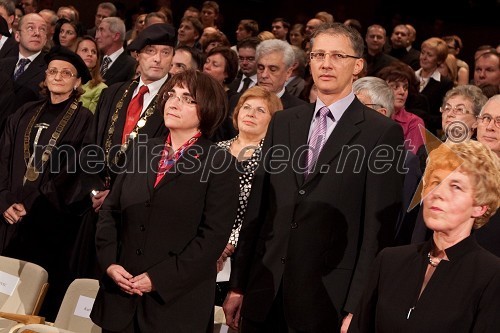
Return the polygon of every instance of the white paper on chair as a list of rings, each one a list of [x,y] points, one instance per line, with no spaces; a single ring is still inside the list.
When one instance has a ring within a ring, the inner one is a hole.
[[[231,260],[228,258],[225,262],[222,270],[217,274],[217,278],[216,281],[219,282],[224,282],[229,281],[231,270]]]
[[[0,293],[2,293],[11,296],[16,288],[20,280],[19,276],[12,275],[2,271],[0,271]]]
[[[89,318],[95,299],[93,298],[88,297],[84,296],[80,296],[78,300],[77,304],[75,308],[74,315],[77,316],[85,318]]]

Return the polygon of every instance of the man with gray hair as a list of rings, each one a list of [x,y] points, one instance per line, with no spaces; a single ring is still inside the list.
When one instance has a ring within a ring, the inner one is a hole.
[[[403,186],[403,205],[398,217],[395,227],[394,239],[396,245],[402,245],[409,244],[411,240],[412,234],[417,218],[419,209],[414,209],[407,211],[410,206],[413,196],[416,192],[422,176],[419,159],[416,155],[409,150],[405,150],[404,170],[406,171]],[[394,113],[394,95],[392,89],[385,80],[377,77],[368,76],[356,80],[353,84],[353,91],[357,98],[365,105],[373,109],[386,117],[391,118]]]
[[[119,17],[109,17],[103,19],[97,30],[96,37],[97,44],[103,55],[103,58],[101,62],[101,75],[108,86],[118,82],[123,82],[132,78],[135,74],[136,60],[125,52],[123,45],[126,31],[124,22]]]
[[[290,44],[284,41],[276,39],[262,41],[256,48],[257,78],[257,85],[262,87],[271,92],[276,94],[281,99],[284,109],[292,107],[306,104],[306,102],[290,94],[285,88],[285,83],[290,77],[292,73],[295,60],[295,54]],[[241,94],[236,94],[231,97],[230,102],[231,115]]]
[[[109,2],[103,2],[98,5],[95,16],[95,26],[87,31],[87,34],[93,37],[97,36],[96,35],[97,29],[101,23],[104,18],[116,16],[117,12],[116,6],[113,3]]]
[[[16,42],[12,28],[12,26],[15,16],[15,5],[13,1],[9,0],[0,0],[0,16],[4,18],[6,22],[8,28],[9,34],[2,34],[0,37],[0,59],[13,56],[17,56],[19,51],[18,47],[18,43]]]

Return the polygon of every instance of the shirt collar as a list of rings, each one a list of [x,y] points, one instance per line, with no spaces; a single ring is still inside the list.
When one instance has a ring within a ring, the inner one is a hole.
[[[122,47],[110,55],[106,56],[110,58],[111,62],[114,62],[121,54],[122,53],[124,52],[124,48]]]
[[[165,82],[168,78],[169,75],[167,74],[162,78],[147,85],[149,92],[150,95],[152,96],[156,95]],[[141,78],[140,77],[139,83],[136,89],[138,92],[141,86],[145,85]]]
[[[282,97],[285,92],[285,86],[283,86],[282,90],[279,92],[275,94],[280,98]]]
[[[327,106],[330,111],[334,119],[338,122],[346,110],[353,101],[355,97],[355,96],[352,90],[348,95],[341,99]],[[318,96],[316,101],[315,108],[315,116],[316,116],[318,112],[322,107],[326,106],[321,100]]]
[[[27,57],[25,57],[20,53],[19,52],[18,60],[24,58],[29,59],[31,63],[32,62],[38,57],[39,54],[40,56],[41,51],[40,51],[36,53]]]

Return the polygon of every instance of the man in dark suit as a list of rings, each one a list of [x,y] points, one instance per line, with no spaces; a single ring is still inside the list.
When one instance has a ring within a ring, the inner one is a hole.
[[[342,332],[347,331],[354,310],[365,286],[370,267],[378,251],[391,243],[395,223],[400,209],[403,175],[398,173],[398,163],[403,142],[403,132],[399,125],[365,106],[353,95],[351,79],[362,71],[363,39],[356,30],[338,23],[322,25],[315,30],[311,54],[311,73],[318,90],[317,103],[294,107],[276,114],[269,126],[262,153],[264,158],[256,172],[247,213],[241,231],[230,281],[232,289],[224,304],[227,324],[237,327],[240,315],[242,332],[338,332],[342,324]],[[383,161],[376,157],[384,155]]]
[[[270,39],[262,42],[256,47],[255,60],[257,64],[257,85],[262,87],[271,92],[276,94],[280,98],[283,105],[283,109],[287,109],[291,107],[306,104],[306,102],[294,96],[285,89],[285,83],[290,77],[294,68],[295,56],[293,49],[287,42],[276,39]],[[229,100],[229,112],[228,117],[224,123],[212,139],[215,142],[232,139],[237,133],[233,126],[232,121],[232,115],[242,93],[238,93],[231,96]]]
[[[13,34],[12,26],[15,16],[15,3],[9,0],[0,1],[0,59],[12,56],[17,56],[19,51],[17,42]]]
[[[34,13],[23,16],[19,23],[19,30],[15,32],[15,37],[19,44],[19,51],[16,57],[11,57],[0,60],[0,70],[13,79],[15,100],[10,110],[3,112],[11,113],[27,102],[40,99],[40,83],[45,79],[45,72],[47,65],[44,60],[44,54],[42,49],[46,42],[46,37],[47,25],[44,19],[39,15]]]
[[[391,49],[389,53],[392,56],[407,64],[415,71],[420,68],[420,52],[412,47],[411,36],[411,32],[407,25],[403,24],[398,24],[394,29],[392,33],[390,38],[391,44]]]
[[[119,17],[109,17],[103,19],[96,32],[96,42],[103,55],[103,58],[101,62],[101,74],[107,85],[110,86],[115,83],[127,81],[131,79],[135,76],[136,60],[127,53],[123,47],[126,32],[124,23]]]
[[[255,56],[257,65],[257,85],[261,86],[267,90],[276,94],[281,99],[284,110],[291,107],[306,104],[306,102],[290,94],[285,88],[285,83],[290,77],[292,73],[295,60],[295,55],[291,46],[286,42],[274,39],[261,42],[257,47]],[[229,109],[231,115],[242,93],[231,96]]]
[[[255,37],[250,37],[242,40],[238,42],[237,46],[238,58],[241,75],[238,75],[234,81],[229,84],[229,88],[232,94],[245,92],[249,88],[254,87],[257,83],[257,72],[256,53],[256,49],[260,42],[261,42],[259,38]]]

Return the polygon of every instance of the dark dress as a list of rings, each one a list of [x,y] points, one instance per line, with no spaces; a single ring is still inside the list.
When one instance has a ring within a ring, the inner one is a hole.
[[[53,320],[69,282],[67,277],[69,254],[77,232],[79,219],[68,210],[73,197],[70,184],[77,164],[76,160],[80,151],[85,133],[92,119],[92,113],[79,103],[62,131],[50,158],[47,162],[36,180],[23,182],[27,167],[27,160],[24,155],[24,138],[26,130],[33,119],[33,124],[30,134],[29,154],[33,154],[33,143],[40,123],[48,124],[48,128],[41,131],[34,160],[37,167],[41,166],[41,155],[60,122],[66,116],[74,97],[55,105],[49,102],[43,107],[45,100],[26,104],[8,118],[0,143],[2,148],[0,152],[0,209],[3,213],[14,203],[22,203],[28,214],[19,222],[13,225],[8,224],[2,217],[0,227],[0,255],[23,259],[40,265],[48,271],[50,288],[43,304],[41,314]],[[34,119],[39,109],[39,116]]]
[[[432,240],[423,243],[384,249],[377,257],[366,289],[350,325],[349,332],[397,332],[414,333],[451,332],[455,333],[466,332],[500,332],[500,259],[480,247],[472,236],[445,250],[450,261],[443,260],[440,262],[419,299],[418,298],[429,261],[427,255],[432,245]]]

